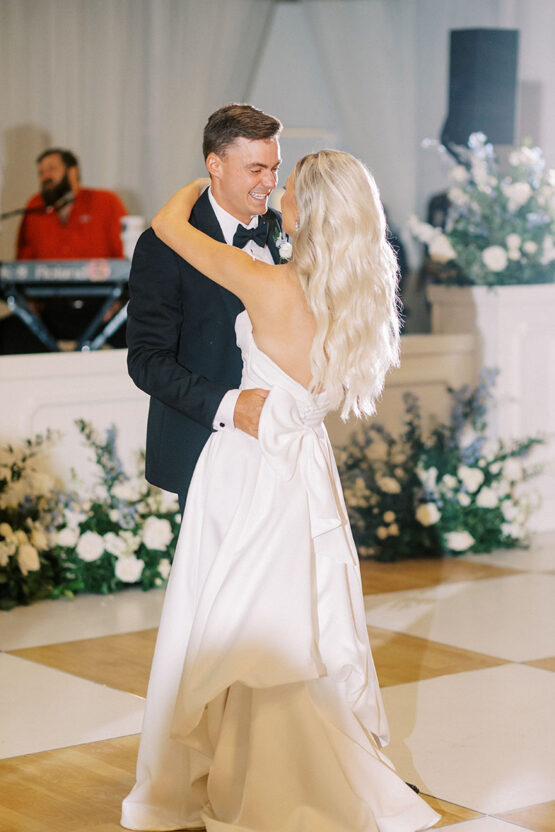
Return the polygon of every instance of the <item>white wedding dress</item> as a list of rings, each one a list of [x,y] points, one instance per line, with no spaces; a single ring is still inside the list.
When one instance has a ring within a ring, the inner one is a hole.
[[[409,832],[432,826],[440,817],[404,783],[380,749],[388,741],[388,729],[368,640],[359,568],[331,446],[323,422],[327,407],[323,394],[315,399],[256,346],[246,311],[237,317],[236,332],[244,363],[242,387],[271,389],[262,411],[258,441],[239,430],[214,432],[205,447],[194,472],[165,601],[151,673],[135,785],[123,803],[122,826],[136,830],[205,829],[212,832]]]

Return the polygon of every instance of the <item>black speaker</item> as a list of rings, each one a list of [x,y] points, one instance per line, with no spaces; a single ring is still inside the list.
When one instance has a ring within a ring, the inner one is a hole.
[[[441,137],[443,143],[465,145],[471,132],[482,131],[493,144],[514,144],[517,75],[518,43],[519,30],[501,29],[467,29],[450,31],[449,106],[448,115]]]

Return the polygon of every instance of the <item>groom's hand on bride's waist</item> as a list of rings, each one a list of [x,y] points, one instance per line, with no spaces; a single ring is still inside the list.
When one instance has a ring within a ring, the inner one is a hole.
[[[261,413],[265,400],[269,393],[269,390],[256,388],[241,391],[237,400],[234,412],[234,424],[236,428],[242,430],[256,439],[258,436],[258,426]]]

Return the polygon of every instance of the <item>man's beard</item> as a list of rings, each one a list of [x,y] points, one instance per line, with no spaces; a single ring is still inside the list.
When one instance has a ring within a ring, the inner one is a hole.
[[[53,206],[60,200],[71,192],[71,187],[67,173],[66,173],[62,179],[57,184],[49,186],[42,185],[42,194],[43,200],[46,206]]]

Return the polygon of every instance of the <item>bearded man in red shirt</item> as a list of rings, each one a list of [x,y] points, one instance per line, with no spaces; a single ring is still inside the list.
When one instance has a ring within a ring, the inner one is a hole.
[[[123,258],[120,219],[128,213],[119,197],[111,191],[81,187],[79,161],[71,151],[59,148],[51,148],[42,152],[37,160],[37,173],[41,190],[30,199],[18,231],[16,254],[17,260],[72,260],[95,258]],[[103,304],[103,298],[75,298],[57,298],[31,303],[56,340],[76,340]],[[18,319],[12,315],[0,322],[0,353],[43,352],[48,348]],[[109,338],[109,343],[118,347],[125,347],[125,325]],[[117,303],[109,315],[114,314],[122,303]]]
[[[44,150],[37,160],[38,174],[41,191],[30,199],[26,207],[27,213],[21,221],[17,243],[17,259],[56,259],[123,258],[120,219],[128,213],[119,196],[109,191],[81,187],[79,163],[75,155],[70,151],[57,148]]]

